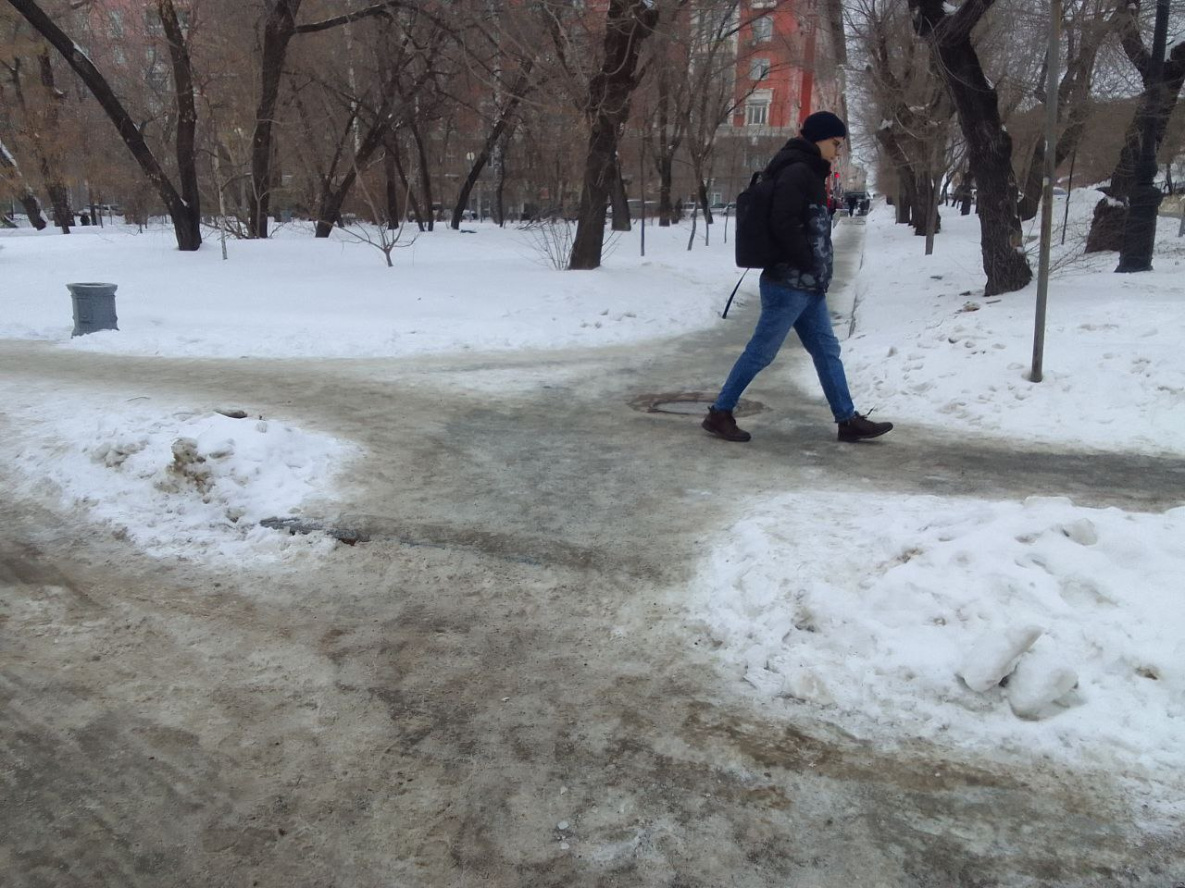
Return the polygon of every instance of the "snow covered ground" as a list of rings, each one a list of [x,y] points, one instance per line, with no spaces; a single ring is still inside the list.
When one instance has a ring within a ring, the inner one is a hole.
[[[337,232],[331,239],[314,239],[307,225],[284,225],[267,241],[228,241],[228,259],[223,262],[216,235],[205,233],[205,245],[197,253],[179,254],[171,228],[154,227],[140,235],[134,227],[77,228],[67,237],[28,228],[0,233],[0,308],[0,337],[50,339],[67,348],[117,354],[228,357],[395,357],[451,351],[595,346],[675,334],[709,325],[736,279],[723,247],[686,251],[686,230],[647,228],[648,257],[640,258],[637,240],[610,242],[606,267],[587,274],[561,274],[549,265],[531,232],[467,222],[459,233],[443,227],[418,237],[407,228],[389,269],[377,248]],[[65,284],[78,281],[115,282],[120,332],[99,332],[72,340],[71,302]]]
[[[812,491],[754,503],[721,537],[694,589],[700,631],[720,646],[719,656],[764,699],[819,705],[856,735],[881,743],[923,738],[944,744],[1083,763],[1142,779],[1180,775],[1185,765],[1181,736],[1185,723],[1185,614],[1181,568],[1185,555],[1185,506],[1158,515],[1077,507],[1067,499],[1033,497],[1021,502],[962,501],[928,496],[876,496]]]
[[[1185,772],[1185,581],[1185,492],[1182,488],[1178,507],[1158,515],[1083,508],[1062,497],[993,502],[938,497],[796,492],[744,505],[744,513],[719,539],[693,592],[699,630],[719,648],[719,656],[762,698],[821,705],[854,732],[880,743],[925,738],[966,748],[999,749],[1095,766],[1132,778],[1149,798],[1185,810],[1158,779]],[[924,243],[880,206],[869,221],[863,267],[856,279],[857,331],[844,345],[857,402],[899,423],[928,425],[976,440],[1185,456],[1185,359],[1179,345],[1185,332],[1185,240],[1176,239],[1177,220],[1161,219],[1153,273],[1115,275],[1116,254],[1081,255],[1093,192],[1074,194],[1065,248],[1058,247],[1050,285],[1042,383],[1030,383],[1036,288],[984,300],[976,219],[945,213],[934,256],[924,256]],[[800,369],[803,385],[815,385],[809,365]]]
[[[1185,503],[1160,515],[1089,509],[1053,497],[1014,502],[801,490],[763,501],[741,501],[735,523],[721,531],[686,602],[692,632],[713,640],[722,666],[773,705],[817,707],[857,732],[886,742],[921,736],[956,745],[1012,748],[1149,780],[1149,797],[1170,805],[1169,777],[1185,770],[1185,542]],[[737,274],[718,224],[710,247],[686,251],[687,230],[647,229],[647,258],[639,257],[637,233],[624,236],[596,273],[562,273],[549,268],[524,232],[476,224],[473,233],[438,231],[397,252],[390,270],[376,249],[341,237],[319,241],[290,226],[268,242],[231,242],[225,263],[213,239],[197,255],[179,254],[169,230],[78,229],[68,237],[25,229],[0,235],[0,338],[42,340],[67,350],[175,357],[306,357],[403,356],[464,350],[556,348],[632,342],[711,326]],[[975,219],[946,213],[934,256],[882,206],[868,220],[855,333],[844,345],[857,402],[902,425],[929,426],[975,438],[1181,457],[1185,432],[1185,286],[1175,220],[1162,220],[1154,273],[1114,275],[1115,255],[1074,259],[1094,195],[1078,191],[1050,292],[1044,382],[1029,382],[1035,289],[984,300]],[[312,557],[328,544],[260,529],[260,517],[298,512],[302,501],[333,496],[333,471],[359,451],[353,443],[303,431],[278,417],[232,419],[184,402],[167,418],[134,402],[96,406],[91,392],[17,388],[0,382],[6,434],[0,453],[27,478],[18,493],[52,497],[116,527],[149,552],[166,557]],[[121,330],[72,339],[67,281],[115,281]]]
[[[864,266],[856,282],[857,328],[848,348],[847,370],[866,389],[858,403],[876,405],[887,416],[938,426],[973,438],[982,436],[1041,441],[1080,448],[1182,454],[1185,450],[1185,368],[1179,345],[1185,324],[1185,239],[1177,238],[1178,220],[1161,217],[1153,272],[1116,275],[1117,253],[1082,255],[1087,227],[1097,191],[1075,191],[1064,247],[1060,243],[1065,198],[1057,199],[1054,269],[1049,288],[1041,384],[1027,379],[1033,356],[1036,282],[1022,292],[984,299],[977,218],[947,210],[933,256],[924,256],[924,242],[907,227],[886,224],[891,208],[880,206],[868,230]],[[1036,220],[1026,228],[1035,272],[1038,228]]]

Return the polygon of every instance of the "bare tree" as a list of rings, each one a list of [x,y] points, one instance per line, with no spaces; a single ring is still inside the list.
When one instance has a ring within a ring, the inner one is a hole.
[[[309,162],[317,168],[316,224],[315,237],[327,237],[335,223],[340,221],[343,207],[363,171],[386,150],[393,134],[415,105],[406,96],[422,96],[426,86],[437,74],[438,52],[445,35],[433,25],[421,43],[411,28],[397,28],[393,17],[373,28],[369,49],[372,63],[369,70],[355,72],[354,60],[349,61],[347,82],[336,86],[322,83],[321,97],[325,100],[326,110],[316,123],[312,121],[298,89],[293,90],[294,102],[305,124],[306,142],[323,144],[330,152],[323,166],[315,160]],[[331,96],[344,111],[344,116],[336,119],[330,106]],[[334,133],[334,139],[317,138],[318,133]]]
[[[696,185],[698,204],[704,215],[705,227],[713,221],[706,184],[710,176],[718,129],[759,85],[756,79],[741,97],[737,95],[732,74],[738,61],[733,45],[734,38],[742,28],[751,26],[751,19],[741,20],[737,0],[725,0],[696,11],[697,24],[691,29],[687,68],[688,86],[681,94],[688,100],[679,110],[687,137],[687,151]],[[766,70],[765,77],[776,72]]]
[[[414,244],[414,239],[405,243],[400,243],[404,228],[404,222],[396,215],[384,214],[373,194],[366,184],[363,172],[355,167],[354,173],[365,204],[370,211],[374,223],[369,226],[356,224],[342,225],[342,230],[357,241],[370,244],[383,253],[387,267],[393,267],[392,252],[399,247],[407,247]]]
[[[1120,12],[1120,39],[1126,56],[1139,75],[1143,87],[1135,113],[1128,126],[1123,147],[1103,199],[1096,204],[1086,247],[1086,252],[1117,251],[1122,247],[1129,201],[1135,181],[1145,131],[1151,122],[1157,146],[1162,141],[1185,79],[1185,42],[1177,42],[1172,48],[1161,69],[1160,82],[1156,82],[1151,57],[1139,27],[1140,0],[1130,0]]]
[[[951,124],[955,111],[947,87],[926,44],[917,37],[911,26],[906,0],[863,0],[847,8],[847,17],[856,55],[863,61],[866,77],[861,84],[865,102],[866,125],[895,169],[895,203],[897,223],[912,224],[917,235],[932,235],[938,226],[937,208],[939,193],[934,183],[945,175]]]
[[[24,178],[15,158],[1,140],[0,142],[0,181],[6,180],[17,199],[21,204],[31,224],[38,230],[42,230],[48,225],[42,216],[40,202]]]
[[[492,157],[500,163],[504,162],[506,141],[513,135],[518,109],[524,98],[535,86],[532,76],[533,59],[528,58],[519,60],[518,73],[510,85],[504,102],[496,102],[493,123],[460,188],[450,224],[453,229],[458,229],[473,188]]]
[[[21,120],[22,149],[33,159],[42,184],[49,196],[54,224],[67,234],[75,223],[63,170],[66,130],[62,122],[62,107],[67,99],[66,94],[56,86],[49,45],[41,40],[24,41],[28,56],[22,56],[18,49],[1,62],[6,70],[7,86],[15,100],[14,104]],[[30,78],[26,73],[25,58],[32,59],[37,74]]]
[[[1057,138],[1055,167],[1061,165],[1077,151],[1093,106],[1091,94],[1095,67],[1102,43],[1113,34],[1124,17],[1121,12],[1126,0],[1072,0],[1067,4],[1064,24],[1066,51],[1064,72],[1058,88],[1058,117],[1064,124]],[[1045,138],[1037,138],[1022,183],[1022,196],[1019,207],[1021,218],[1026,221],[1035,217],[1040,203],[1045,153]],[[1047,59],[1038,78],[1034,94],[1043,107],[1046,100],[1044,87]]]
[[[601,265],[607,204],[614,176],[619,174],[617,160],[619,136],[629,115],[630,99],[638,84],[637,67],[642,43],[653,31],[658,19],[656,0],[610,0],[607,11],[601,65],[589,82],[585,109],[590,125],[583,186],[576,233],[569,268],[575,270],[594,269]]]
[[[672,186],[675,158],[686,135],[687,116],[674,111],[681,103],[674,90],[685,88],[686,79],[672,77],[673,67],[660,60],[655,77],[657,91],[653,114],[643,118],[643,127],[649,130],[648,148],[659,179],[658,214],[660,227],[669,227],[676,218],[672,197]]]
[[[463,28],[464,75],[458,83],[468,96],[457,96],[456,101],[463,109],[469,107],[480,133],[485,133],[479,139],[462,137],[471,150],[465,151],[470,163],[458,192],[449,224],[455,229],[459,227],[473,192],[488,167],[492,176],[491,212],[496,222],[502,224],[505,217],[504,199],[508,155],[530,100],[554,75],[538,47],[546,44],[548,32],[557,23],[546,4],[522,4],[505,0],[477,0],[483,7],[473,11],[472,26]]]
[[[195,182],[185,183],[187,173],[183,173],[182,192],[178,191],[147,143],[141,131],[107,81],[90,59],[66,33],[32,0],[7,0],[11,5],[61,54],[91,92],[115,125],[121,137],[166,207],[172,220],[179,250],[195,251],[201,246],[200,211]],[[174,55],[174,74],[176,78],[179,63],[187,65],[184,56],[184,41],[178,38],[179,47],[174,47],[170,37],[170,50]],[[187,98],[179,95],[187,83],[192,86],[191,79],[176,83],[179,107],[188,104],[191,111],[193,99],[191,89]],[[169,0],[163,0],[160,8],[173,6]],[[190,112],[182,110],[181,118]]]
[[[1032,278],[1032,270],[1021,248],[1021,229],[1017,206],[1017,188],[1012,168],[1012,140],[1001,122],[996,91],[988,82],[972,40],[972,30],[993,5],[995,0],[967,0],[956,9],[941,0],[908,0],[917,33],[929,43],[955,105],[968,150],[969,167],[977,182],[983,264],[987,279],[984,295],[995,295],[1024,288]]]
[[[260,72],[260,87],[253,134],[251,171],[252,195],[249,217],[249,229],[254,237],[265,238],[268,233],[268,222],[273,186],[274,133],[281,85],[290,43],[295,36],[325,31],[365,19],[388,14],[396,7],[439,20],[429,11],[413,0],[386,0],[328,18],[306,23],[297,22],[303,0],[267,0],[267,15],[263,26]]]
[[[156,7],[165,35],[171,60],[177,112],[177,129],[175,143],[175,154],[181,201],[180,216],[174,218],[174,225],[184,227],[178,234],[179,245],[183,242],[195,249],[201,244],[201,204],[198,183],[196,145],[197,114],[194,93],[194,78],[186,41],[173,0],[157,0]]]

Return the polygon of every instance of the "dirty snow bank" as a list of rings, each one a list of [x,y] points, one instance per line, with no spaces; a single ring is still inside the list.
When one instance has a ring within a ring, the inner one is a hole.
[[[946,745],[1044,755],[1133,775],[1182,773],[1185,768],[1185,610],[1180,604],[1185,564],[1185,506],[1159,515],[1077,507],[1064,498],[1030,498],[1021,503],[955,500],[926,496],[867,497],[861,494],[793,494],[758,503],[725,532],[695,585],[692,608],[703,617],[696,628],[719,646],[718,657],[766,698],[810,701],[857,732],[882,741],[922,737]]]
[[[59,500],[68,507],[85,509],[90,518],[156,556],[224,558],[268,562],[295,551],[321,551],[334,545],[330,537],[297,537],[258,525],[264,518],[299,516],[303,502],[332,493],[339,469],[358,454],[358,447],[325,435],[307,432],[261,417],[232,418],[210,411],[180,411],[161,416],[148,405],[130,406],[118,414],[60,395],[53,409],[27,413],[19,420],[26,433],[12,460],[25,476],[24,488]]]

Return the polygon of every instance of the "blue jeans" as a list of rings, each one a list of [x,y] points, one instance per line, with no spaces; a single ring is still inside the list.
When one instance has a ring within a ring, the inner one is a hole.
[[[840,356],[840,345],[833,332],[825,295],[791,288],[764,272],[760,277],[761,314],[752,337],[735,364],[714,405],[716,409],[730,411],[734,409],[743,392],[760,371],[774,360],[791,328],[795,329],[803,345],[813,360],[820,383],[836,422],[846,421],[856,415]]]

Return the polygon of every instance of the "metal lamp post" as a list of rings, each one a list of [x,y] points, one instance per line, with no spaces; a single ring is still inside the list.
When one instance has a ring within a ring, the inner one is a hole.
[[[1033,355],[1029,381],[1040,382],[1043,377],[1043,350],[1051,248],[1053,207],[1052,192],[1056,171],[1057,118],[1058,110],[1058,82],[1060,78],[1060,31],[1062,15],[1062,0],[1050,0],[1050,27],[1047,66],[1045,144],[1042,198],[1042,211],[1037,295]]]

